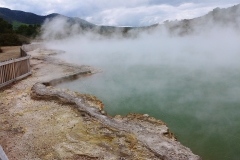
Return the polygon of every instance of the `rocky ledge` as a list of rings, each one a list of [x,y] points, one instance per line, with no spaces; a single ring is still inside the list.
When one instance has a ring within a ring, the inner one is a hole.
[[[198,156],[193,154],[190,149],[178,142],[165,123],[146,114],[129,114],[126,116],[117,115],[113,117],[106,115],[102,102],[95,97],[91,95],[82,94],[65,89],[54,88],[51,84],[63,81],[67,78],[75,78],[83,75],[89,75],[97,71],[89,66],[78,66],[65,63],[49,56],[49,50],[37,49],[28,53],[32,55],[31,64],[33,71],[33,75],[1,91],[0,92],[0,117],[1,121],[0,134],[0,143],[10,159],[91,159],[122,160],[126,159],[131,160],[152,160],[156,159],[167,160],[197,160],[202,159]]]

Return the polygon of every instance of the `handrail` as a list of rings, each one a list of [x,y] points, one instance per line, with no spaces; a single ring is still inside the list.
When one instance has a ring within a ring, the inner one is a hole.
[[[30,67],[30,55],[28,55],[24,44],[20,49],[20,53],[21,57],[20,58],[8,60],[9,61],[0,62],[0,88],[1,88],[12,83],[29,75],[32,73]]]

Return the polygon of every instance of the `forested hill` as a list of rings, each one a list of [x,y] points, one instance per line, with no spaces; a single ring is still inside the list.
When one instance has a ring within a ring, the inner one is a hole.
[[[222,27],[234,27],[239,30],[240,30],[240,4],[227,8],[216,8],[211,11],[207,14],[203,16],[191,19],[187,19],[179,21],[165,21],[164,25],[172,34],[181,35],[186,35],[198,32],[199,31],[205,31],[210,29],[215,26]]]
[[[13,45],[14,43],[7,43],[6,39],[11,39],[8,37],[16,37],[16,35],[22,39],[25,37],[32,38],[36,37],[41,31],[41,26],[46,19],[50,19],[56,17],[63,17],[72,25],[77,24],[80,26],[79,33],[82,33],[86,28],[86,31],[98,31],[94,33],[110,36],[116,33],[122,33],[122,35],[127,37],[136,34],[146,31],[148,32],[157,28],[165,27],[169,32],[173,34],[182,36],[195,33],[201,30],[202,31],[207,30],[213,26],[233,26],[240,30],[240,4],[227,8],[222,8],[224,9],[216,8],[205,15],[197,18],[181,20],[169,21],[165,21],[164,24],[155,24],[150,26],[144,27],[126,27],[104,26],[98,26],[79,18],[66,17],[66,16],[55,13],[44,16],[41,16],[33,13],[15,10],[11,10],[7,8],[0,8],[0,18],[2,18],[0,21],[0,45]],[[16,40],[14,45],[19,44]],[[25,39],[21,43],[26,43]],[[4,41],[1,40],[4,39]]]
[[[52,14],[45,16],[40,16],[33,13],[21,11],[15,10],[11,10],[7,8],[0,8],[0,17],[9,22],[9,23],[13,23],[15,21],[19,21],[17,22],[28,24],[42,24],[46,18],[51,18],[57,15],[58,14]]]
[[[19,22],[19,23],[30,24],[43,24],[46,19],[50,19],[59,16],[67,18],[70,22],[78,23],[83,27],[90,27],[95,26],[95,25],[84,20],[79,18],[66,17],[66,16],[55,13],[50,14],[45,16],[38,15],[33,13],[16,10],[11,10],[7,8],[1,8],[0,6],[0,18],[2,18],[10,23]]]
[[[29,42],[28,38],[25,37],[21,35],[16,33],[17,32],[13,30],[13,28],[12,24],[9,23],[1,18],[0,19],[0,47],[3,46],[14,46],[21,45],[26,43],[30,43]]]

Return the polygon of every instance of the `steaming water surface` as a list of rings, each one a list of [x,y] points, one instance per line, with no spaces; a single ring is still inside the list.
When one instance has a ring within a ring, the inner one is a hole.
[[[175,37],[166,35],[160,31],[155,32],[150,35],[143,35],[136,39],[100,38],[100,39],[84,36],[85,37],[78,36],[62,41],[49,43],[49,47],[66,51],[66,54],[60,55],[60,57],[73,63],[84,64],[103,69],[103,72],[94,75],[58,85],[58,87],[67,88],[83,93],[93,94],[103,101],[105,108],[109,115],[136,113],[146,113],[167,123],[171,131],[174,132],[180,142],[191,149],[194,153],[199,155],[205,160],[214,160],[239,159],[240,155],[240,64],[240,41],[239,32],[229,29],[214,29],[195,36]]]
[[[225,68],[219,68],[214,71],[210,71],[198,69],[191,70],[182,66],[162,65],[143,65],[139,64],[128,66],[121,65],[102,65],[98,67],[103,68],[104,72],[70,82],[58,85],[58,87],[67,88],[83,93],[93,94],[103,101],[105,105],[105,109],[109,115],[113,115],[120,114],[125,115],[129,113],[146,113],[167,123],[171,131],[174,132],[180,142],[186,146],[190,147],[193,152],[199,155],[205,160],[220,159],[238,159],[240,156],[239,148],[240,150],[240,114],[240,70]]]

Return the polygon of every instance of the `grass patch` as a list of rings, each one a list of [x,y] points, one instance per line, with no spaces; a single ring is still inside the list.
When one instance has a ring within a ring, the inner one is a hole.
[[[20,47],[22,46],[3,46],[5,47],[1,47],[2,51],[2,53],[0,55],[0,61],[3,61],[8,60],[14,58],[12,59],[19,58],[20,56]]]
[[[28,24],[22,23],[17,21],[13,21],[12,23],[13,29],[15,32],[19,27],[19,26],[23,25],[27,25],[28,27]]]

